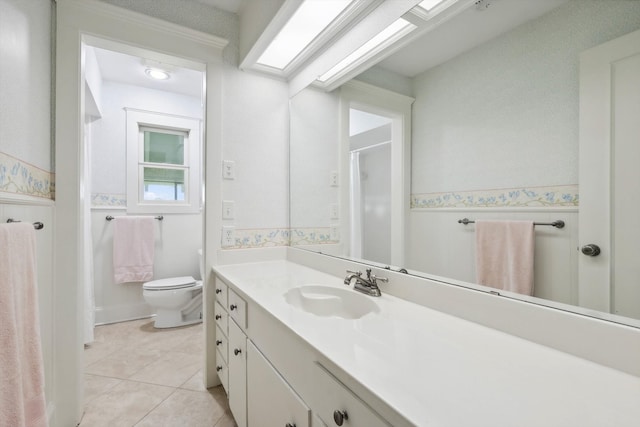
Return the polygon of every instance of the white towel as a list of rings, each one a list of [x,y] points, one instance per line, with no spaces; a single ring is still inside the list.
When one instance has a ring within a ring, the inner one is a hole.
[[[535,241],[533,221],[476,221],[476,264],[477,280],[479,284],[513,292],[529,295],[533,295],[534,273],[534,247]]]
[[[154,224],[154,218],[150,216],[122,216],[115,219],[114,229],[113,250],[114,276],[115,283],[136,282],[143,282],[150,281],[153,277],[153,266],[155,241]]]
[[[44,390],[44,371],[41,347],[39,315],[36,276],[36,246],[35,231],[31,223],[0,224],[0,427],[44,427],[48,426]]]

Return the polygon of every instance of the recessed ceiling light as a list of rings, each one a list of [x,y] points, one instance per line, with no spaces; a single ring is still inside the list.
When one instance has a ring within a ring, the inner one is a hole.
[[[145,73],[148,76],[154,79],[159,80],[166,80],[170,78],[170,76],[169,72],[156,68],[146,68]]]
[[[259,58],[256,63],[282,70],[290,63],[350,5],[353,0],[305,0],[291,17]]]

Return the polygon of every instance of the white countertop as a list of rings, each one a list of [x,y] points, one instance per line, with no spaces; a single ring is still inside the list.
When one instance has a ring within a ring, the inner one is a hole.
[[[380,398],[410,422],[418,426],[472,426],[565,427],[640,426],[640,378],[540,345],[385,294],[378,298],[371,297],[381,310],[355,320],[321,317],[303,311],[288,304],[283,296],[287,290],[302,285],[319,284],[347,289],[342,279],[289,261],[272,261],[220,266],[214,267],[214,271],[237,288],[243,296],[261,306],[372,393]]]

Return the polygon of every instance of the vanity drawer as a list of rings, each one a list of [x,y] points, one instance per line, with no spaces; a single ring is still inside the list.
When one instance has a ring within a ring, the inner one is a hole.
[[[314,383],[318,392],[318,396],[323,397],[317,401],[313,409],[324,423],[331,427],[342,425],[352,427],[390,427],[390,424],[385,421],[368,406],[321,365],[316,363],[314,366],[313,375]],[[345,419],[341,423],[339,419],[341,416]]]
[[[216,276],[215,279],[215,297],[216,301],[220,303],[224,307],[228,307],[228,286],[220,278]]]
[[[228,395],[228,386],[229,388],[228,380],[229,382],[228,366],[226,362],[222,356],[219,351],[217,351],[216,358],[216,372],[220,380],[223,387]]]
[[[226,335],[228,330],[228,315],[226,311],[223,306],[216,302],[214,309],[214,317],[217,325],[222,332]]]
[[[228,304],[229,314],[236,322],[242,329],[246,329],[247,325],[247,306],[245,301],[232,290],[230,288],[228,291]]]
[[[216,340],[215,342],[217,351],[221,354],[225,362],[228,362],[228,339],[226,335],[221,331],[219,327],[216,327]]]

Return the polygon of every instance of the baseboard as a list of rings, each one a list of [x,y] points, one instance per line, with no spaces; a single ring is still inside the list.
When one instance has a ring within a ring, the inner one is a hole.
[[[150,317],[154,315],[154,311],[152,307],[145,303],[136,303],[138,304],[122,305],[111,307],[96,307],[95,314],[95,325],[99,325],[122,322],[127,321]]]

